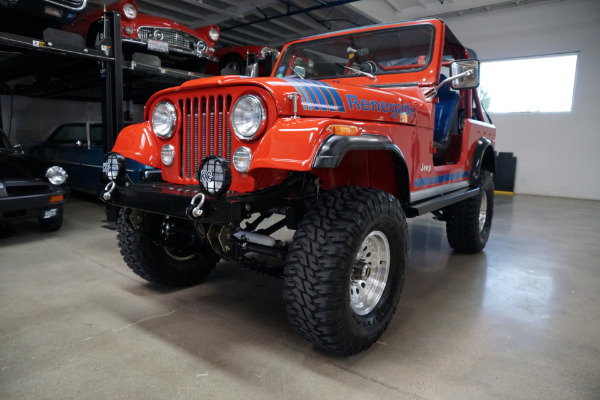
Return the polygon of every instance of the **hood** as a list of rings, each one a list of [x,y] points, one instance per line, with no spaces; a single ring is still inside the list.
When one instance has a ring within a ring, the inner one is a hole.
[[[52,165],[50,163],[35,157],[10,150],[2,149],[0,151],[0,180],[6,181],[11,180],[41,179],[44,178],[46,170]]]
[[[208,89],[212,87],[243,86],[247,87],[258,86],[268,91],[275,101],[279,116],[290,116],[294,115],[293,101],[297,104],[295,115],[305,117],[330,118],[337,118],[364,121],[373,121],[417,125],[418,115],[422,113],[429,113],[427,106],[424,101],[420,99],[417,88],[396,88],[392,91],[370,87],[345,84],[335,80],[322,81],[308,80],[297,78],[252,78],[241,76],[215,76],[186,82],[177,88],[166,90],[199,90]],[[165,94],[165,90],[156,95]],[[363,78],[370,81],[370,78]]]

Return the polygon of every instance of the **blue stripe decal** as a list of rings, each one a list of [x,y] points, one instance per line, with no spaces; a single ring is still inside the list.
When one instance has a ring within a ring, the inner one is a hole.
[[[345,112],[345,107],[342,98],[334,87],[326,83],[318,81],[308,81],[297,78],[283,78],[291,83],[296,91],[301,97],[302,101],[302,105],[305,110],[328,111],[332,111]]]
[[[464,179],[468,177],[470,172],[466,171],[461,172],[426,178],[416,179],[414,183],[415,188],[450,182],[452,181]]]
[[[307,85],[307,86],[311,91],[313,93],[317,96],[317,101],[321,107],[320,106],[320,110],[326,110],[330,107],[327,107],[327,102],[325,98],[316,85]]]
[[[304,109],[306,109],[308,108],[304,106],[306,105],[309,107],[308,102],[305,97],[304,93],[302,89],[295,85],[293,85],[294,88],[301,98],[301,103]],[[312,108],[312,107],[310,108],[311,110]]]
[[[343,101],[341,97],[335,88],[334,89],[331,85],[324,82],[319,82],[319,84],[326,88],[333,97],[336,105],[337,105],[337,111],[341,112],[345,112],[345,109]]]

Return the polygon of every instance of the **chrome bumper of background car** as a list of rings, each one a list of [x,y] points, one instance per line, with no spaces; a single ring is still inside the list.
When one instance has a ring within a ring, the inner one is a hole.
[[[175,53],[188,55],[214,62],[218,62],[218,58],[216,56],[205,53],[200,53],[192,49],[187,49],[170,45],[169,48],[169,53]],[[148,42],[145,40],[136,39],[128,38],[122,38],[123,43],[133,44],[139,46],[148,47]],[[156,52],[158,55],[162,52]],[[162,53],[163,54],[167,53]]]

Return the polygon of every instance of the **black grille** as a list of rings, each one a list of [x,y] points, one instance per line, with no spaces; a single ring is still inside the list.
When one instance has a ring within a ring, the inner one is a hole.
[[[180,177],[188,180],[197,179],[196,172],[202,159],[211,155],[216,155],[231,161],[231,139],[232,135],[229,123],[229,116],[232,100],[231,95],[221,95],[217,96],[206,96],[184,99],[180,100],[179,105],[183,115],[181,141],[181,170]]]
[[[40,194],[48,193],[51,191],[48,186],[49,185],[43,184],[27,184],[25,185],[17,185],[13,186],[9,185],[6,186],[6,190],[9,197],[12,196],[20,196]]]

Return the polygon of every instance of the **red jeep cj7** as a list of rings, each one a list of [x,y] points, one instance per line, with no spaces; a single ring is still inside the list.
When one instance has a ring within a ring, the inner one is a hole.
[[[101,195],[105,201],[124,209],[118,221],[118,240],[124,260],[134,272],[149,281],[171,286],[196,284],[222,259],[241,261],[265,272],[278,263],[259,261],[267,256],[284,261],[284,295],[288,319],[303,336],[321,347],[344,355],[364,351],[382,335],[396,309],[403,286],[408,244],[406,218],[431,213],[446,223],[449,244],[457,251],[475,254],[485,247],[492,223],[494,196],[493,184],[495,127],[484,121],[484,113],[475,90],[479,81],[479,65],[441,20],[425,20],[358,28],[294,41],[284,47],[271,77],[223,76],[194,80],[156,94],[145,105],[146,122],[124,128],[103,167],[108,183]],[[124,157],[161,169],[161,182],[131,183],[126,179]],[[287,241],[278,236],[283,227],[296,232]]]

